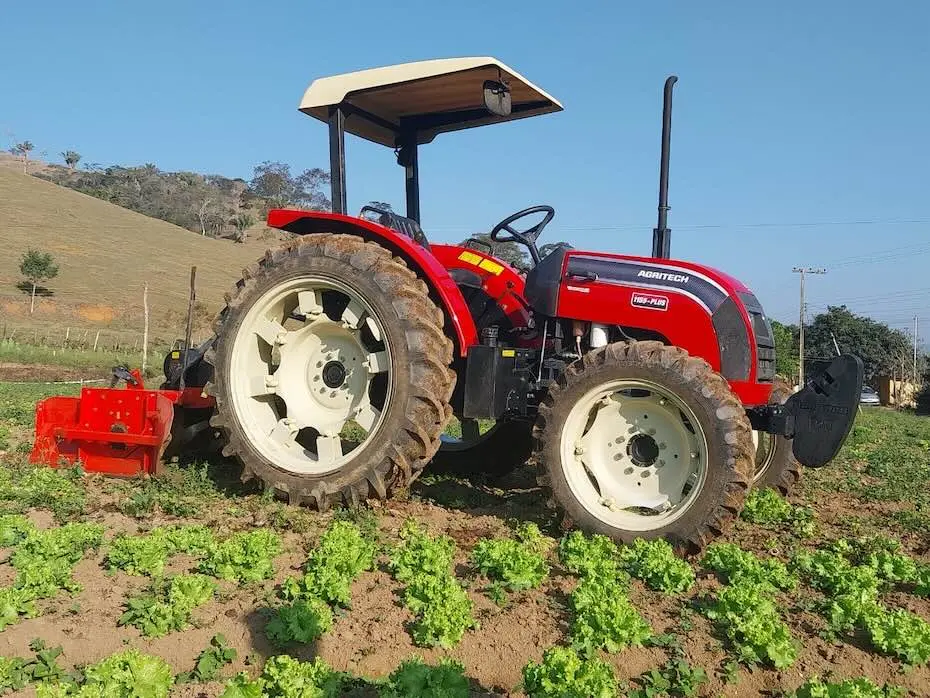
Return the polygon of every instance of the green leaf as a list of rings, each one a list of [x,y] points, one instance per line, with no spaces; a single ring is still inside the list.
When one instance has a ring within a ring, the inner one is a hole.
[[[333,615],[330,607],[321,600],[308,597],[278,608],[275,614],[266,626],[266,633],[272,644],[282,647],[295,643],[308,644],[315,641],[331,628],[333,623]]]
[[[470,598],[452,574],[451,569],[455,548],[451,539],[445,536],[432,537],[412,520],[406,522],[401,532],[401,544],[393,551],[390,565],[396,579],[407,584],[403,594],[404,602],[416,618],[410,629],[415,643],[422,646],[439,645],[448,649],[457,644],[468,629],[476,627]]]
[[[118,625],[131,625],[138,628],[146,637],[159,637],[173,631],[182,630],[189,625],[194,609],[212,599],[216,590],[216,585],[210,578],[197,574],[185,575],[181,574],[169,579],[153,582],[148,592],[127,600],[126,610],[118,620]]]
[[[740,581],[725,587],[718,593],[716,603],[705,610],[706,615],[718,625],[733,645],[739,658],[746,663],[765,662],[777,668],[784,668],[791,665],[797,657],[798,647],[788,628],[780,619],[777,608],[770,597],[770,588],[745,581]]]
[[[585,659],[572,649],[557,647],[552,647],[544,652],[541,664],[530,662],[523,668],[523,688],[530,698],[613,698],[619,694],[619,688],[610,665],[596,657]]]
[[[580,531],[572,531],[564,536],[559,543],[559,556],[562,563],[568,570],[583,577],[598,576],[603,576],[615,579],[622,576],[619,562],[620,556],[619,549],[613,541],[605,536],[597,534],[588,537]]]
[[[272,561],[281,551],[282,547],[280,539],[275,532],[265,529],[235,533],[224,541],[208,549],[199,568],[201,572],[226,580],[236,581],[241,584],[260,581],[272,577],[274,573]]]
[[[471,555],[471,562],[480,572],[490,579],[501,583],[510,590],[518,590],[530,588],[538,588],[547,575],[549,568],[544,556],[539,552],[539,544],[534,536],[525,532],[524,536],[529,538],[527,542],[509,539],[483,539],[478,541]]]
[[[436,666],[425,664],[419,657],[406,660],[389,676],[386,684],[380,693],[382,698],[467,698],[470,694],[468,681],[464,674],[464,668],[461,663],[444,656]]]
[[[571,629],[572,646],[584,655],[590,655],[600,648],[613,653],[630,646],[639,646],[652,635],[651,628],[632,605],[628,598],[624,587],[608,578],[595,576],[583,579],[569,597],[574,614]]]
[[[678,594],[688,591],[696,581],[694,571],[686,561],[676,556],[673,548],[665,539],[659,539],[648,541],[641,539],[635,539],[632,544],[623,547],[620,551],[620,561],[624,568],[633,576],[641,580],[651,589],[671,594]]]

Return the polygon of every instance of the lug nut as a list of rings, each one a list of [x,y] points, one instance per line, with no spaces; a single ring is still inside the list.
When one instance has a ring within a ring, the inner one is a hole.
[[[661,442],[657,445],[660,450],[664,450],[667,447],[665,442]]]
[[[693,450],[690,454],[691,459],[692,458],[696,458],[699,456],[698,452],[693,452]]]
[[[655,428],[651,428],[647,430],[647,434],[651,436],[656,434],[656,430]]]

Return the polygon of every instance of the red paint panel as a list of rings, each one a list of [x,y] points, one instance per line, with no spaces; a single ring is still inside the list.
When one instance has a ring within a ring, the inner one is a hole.
[[[661,310],[632,305],[633,294],[643,294],[643,289],[605,283],[572,281],[563,283],[559,295],[558,308],[560,317],[609,324],[616,324],[652,330],[661,334],[672,344],[687,350],[689,354],[703,358],[716,370],[720,370],[720,357],[716,334],[710,317],[703,307],[686,295],[663,289],[660,295],[668,297],[667,309]]]
[[[517,270],[501,260],[477,250],[456,245],[431,244],[431,250],[438,261],[447,269],[465,269],[481,276],[483,290],[492,298],[496,300],[515,327],[525,327],[529,323],[530,315],[522,299],[524,291],[524,279]],[[490,268],[480,266],[486,260],[491,263]],[[498,274],[493,265],[498,265],[502,268]],[[480,261],[474,262],[475,257]],[[465,259],[461,258],[465,254]]]
[[[39,402],[36,409],[35,443],[30,458],[31,462],[55,467],[79,463],[87,471],[119,476],[132,476],[145,473],[154,474],[158,472],[161,455],[169,437],[174,413],[173,402],[183,394],[177,391],[152,391],[135,387],[127,389],[83,388],[80,397],[53,397]]]
[[[302,235],[311,233],[324,232],[354,234],[383,245],[403,258],[420,273],[436,294],[454,330],[460,355],[465,356],[469,347],[478,341],[475,327],[466,303],[454,281],[434,255],[409,238],[381,225],[361,218],[325,212],[276,209],[268,212],[267,222],[269,226]]]
[[[717,371],[721,370],[718,338],[709,313],[702,305],[687,295],[671,288],[651,289],[594,281],[571,279],[562,282],[559,294],[558,313],[560,317],[646,329],[660,333],[673,345],[683,348],[690,354],[705,359]],[[572,251],[566,257],[564,271],[572,257],[594,256],[628,262],[663,265],[703,275],[721,287],[726,294],[735,300],[750,339],[750,373],[748,381],[730,381],[731,388],[745,406],[767,404],[772,388],[770,383],[756,383],[757,349],[749,315],[737,294],[750,292],[746,285],[718,270],[692,262],[590,252]]]

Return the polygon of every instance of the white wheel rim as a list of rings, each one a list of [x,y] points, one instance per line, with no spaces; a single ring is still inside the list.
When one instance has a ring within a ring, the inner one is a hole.
[[[751,484],[755,484],[760,481],[773,463],[776,445],[776,440],[774,436],[766,432],[752,431],[752,437],[755,455],[755,470]]]
[[[345,465],[378,433],[393,392],[391,351],[381,321],[362,295],[340,280],[314,276],[291,279],[261,295],[245,315],[233,343],[230,365],[231,403],[240,423],[255,450],[275,465],[292,473],[317,475],[335,471]]]
[[[563,428],[560,443],[562,472],[575,498],[595,517],[613,527],[623,530],[645,532],[663,527],[678,519],[693,505],[706,480],[708,451],[706,437],[693,411],[676,395],[668,389],[646,380],[621,379],[606,383],[587,393],[571,410]]]
[[[458,437],[445,433],[440,436],[440,450],[448,452],[464,451],[475,447],[489,438],[499,428],[500,422],[495,422],[490,425],[482,425],[479,420],[471,419],[458,419],[461,429],[461,436]]]

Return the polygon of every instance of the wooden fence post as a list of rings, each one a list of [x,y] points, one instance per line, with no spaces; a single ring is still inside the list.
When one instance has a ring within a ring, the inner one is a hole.
[[[143,375],[145,374],[147,363],[147,350],[149,331],[149,317],[148,294],[148,287],[147,282],[145,282],[143,292],[144,322],[142,353],[142,363],[141,370]]]
[[[93,345],[93,352],[96,352],[100,335],[100,331],[98,330],[97,329]]]

